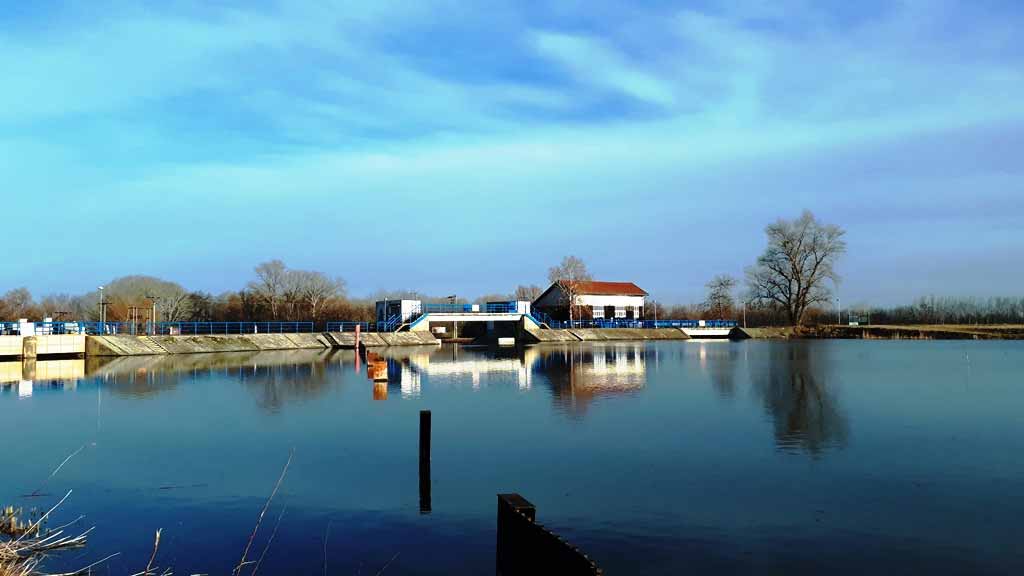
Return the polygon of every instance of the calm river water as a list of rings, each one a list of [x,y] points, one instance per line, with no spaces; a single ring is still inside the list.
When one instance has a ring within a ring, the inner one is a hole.
[[[539,520],[588,552],[609,574],[842,573],[1024,574],[1024,342],[892,342],[888,341],[694,342],[537,347],[519,351],[454,348],[388,351],[391,383],[376,387],[355,369],[352,351],[207,355],[38,362],[33,381],[24,379],[20,364],[0,365],[0,430],[5,446],[0,503],[45,509],[73,490],[50,524],[63,524],[83,513],[82,527],[95,526],[88,548],[55,556],[48,569],[76,568],[114,552],[109,574],[142,571],[151,552],[154,530],[164,529],[157,563],[180,573],[229,573],[239,559],[259,513],[292,449],[295,457],[249,555],[257,557],[280,521],[259,573],[375,574],[390,561],[385,574],[486,574],[494,571],[496,493],[517,491],[537,506]],[[432,499],[430,513],[421,513],[417,472],[418,411],[433,411]],[[85,446],[50,479],[46,479],[61,461]]]

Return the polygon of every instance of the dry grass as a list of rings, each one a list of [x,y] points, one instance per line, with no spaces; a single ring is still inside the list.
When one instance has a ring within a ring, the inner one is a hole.
[[[80,521],[81,517],[70,523],[51,529],[44,529],[44,524],[50,514],[60,506],[70,495],[70,490],[58,503],[45,513],[36,518],[34,514],[30,513],[30,520],[22,520],[22,510],[7,506],[0,514],[0,576],[33,576],[42,574],[39,570],[40,563],[47,555],[58,551],[83,547],[92,528],[79,533],[66,533],[66,529]],[[68,574],[83,574],[98,563],[94,564]]]

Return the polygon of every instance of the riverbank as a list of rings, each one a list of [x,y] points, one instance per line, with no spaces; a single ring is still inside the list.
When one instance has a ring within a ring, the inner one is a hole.
[[[855,326],[833,325],[819,325],[821,326],[741,328],[736,329],[751,338],[760,339],[876,339],[899,340],[1024,340],[1024,325],[871,325]]]

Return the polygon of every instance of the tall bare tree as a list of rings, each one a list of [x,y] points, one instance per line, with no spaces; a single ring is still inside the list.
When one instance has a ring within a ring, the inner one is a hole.
[[[249,289],[269,307],[273,319],[277,320],[280,306],[285,297],[285,292],[288,287],[287,269],[282,261],[275,259],[258,265],[254,270],[258,279],[249,283]]]
[[[737,280],[729,275],[717,275],[705,285],[708,291],[705,303],[705,306],[709,313],[716,318],[721,319],[732,313],[735,306],[733,292],[737,284]]]
[[[569,319],[571,323],[574,317],[573,313],[578,304],[579,284],[591,280],[591,276],[583,260],[575,256],[570,255],[563,258],[560,264],[550,268],[548,273],[549,281],[558,286],[560,290],[562,302],[567,305],[569,312]]]
[[[807,210],[798,219],[792,220],[781,219],[765,228],[768,246],[755,265],[747,269],[746,274],[751,297],[757,301],[774,303],[784,308],[791,324],[800,325],[809,306],[829,302],[832,296],[826,281],[838,282],[839,278],[834,268],[836,261],[846,252],[845,231],[838,226],[821,223]]]

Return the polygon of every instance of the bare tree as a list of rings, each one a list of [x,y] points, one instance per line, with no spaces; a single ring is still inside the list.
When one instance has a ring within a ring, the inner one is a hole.
[[[561,294],[561,300],[568,306],[570,324],[574,317],[574,308],[578,305],[579,283],[592,280],[584,262],[576,256],[565,256],[560,264],[549,269],[548,277],[551,282],[559,287]]]
[[[249,283],[249,289],[269,307],[273,319],[277,320],[280,304],[285,298],[285,292],[287,288],[287,269],[282,261],[275,259],[258,265],[255,270],[258,279]]]
[[[309,308],[312,320],[316,321],[323,305],[327,300],[345,294],[345,281],[339,278],[333,280],[320,272],[306,271],[293,271],[291,274],[298,296]]]
[[[805,211],[798,219],[790,221],[782,219],[766,227],[768,246],[755,265],[747,269],[746,273],[751,297],[762,302],[771,302],[784,308],[791,324],[800,325],[809,306],[829,302],[831,297],[826,280],[836,282],[839,278],[834,269],[835,262],[846,252],[846,244],[843,238],[845,231],[837,226],[820,223],[810,211]]]
[[[159,303],[162,314],[161,321],[172,322],[182,321],[190,317],[192,312],[190,294],[179,285],[171,283],[174,286],[163,286],[158,289],[159,294],[156,294],[160,299]]]
[[[16,320],[20,318],[26,318],[30,316],[33,309],[34,300],[30,292],[27,288],[22,287],[10,290],[3,295],[2,300],[3,307],[7,316],[12,320]]]
[[[518,285],[514,292],[514,299],[518,301],[532,301],[539,297],[543,291],[542,287],[535,285]]]
[[[708,291],[705,306],[709,313],[714,317],[721,320],[731,313],[735,306],[733,291],[737,284],[737,280],[729,275],[717,275],[705,285]]]
[[[159,319],[165,321],[182,321],[191,316],[189,293],[178,283],[150,276],[140,275],[132,275],[116,278],[105,285],[104,299],[107,304],[107,319],[128,318],[130,308],[136,306],[143,307],[147,309],[155,303],[157,307]],[[99,300],[99,292],[93,291],[83,296],[83,301],[91,306]]]

